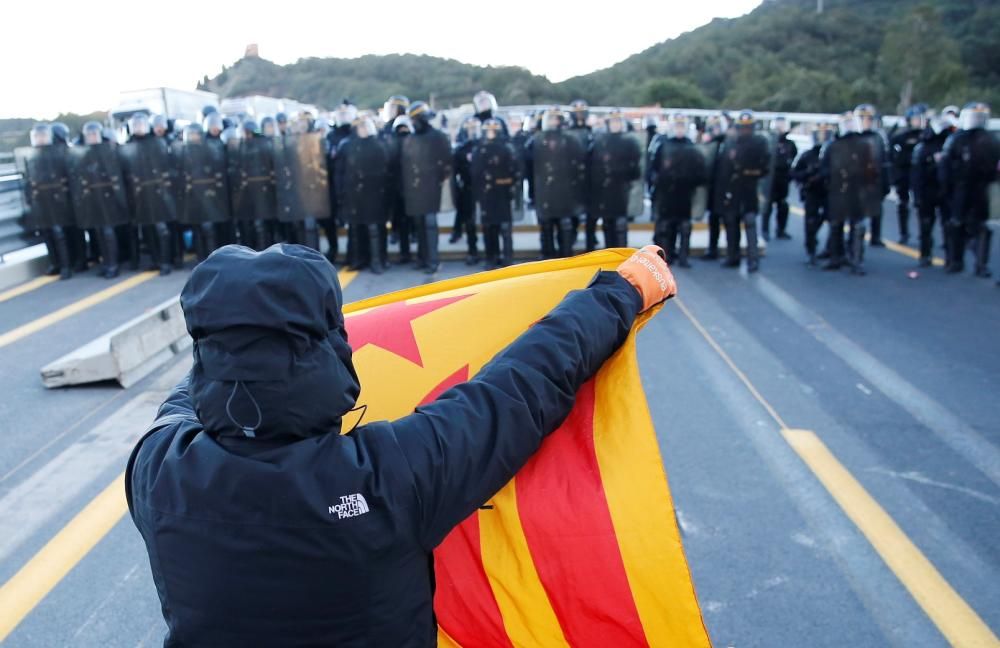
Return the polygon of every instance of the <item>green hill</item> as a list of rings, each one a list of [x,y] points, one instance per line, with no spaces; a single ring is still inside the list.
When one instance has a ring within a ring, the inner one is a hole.
[[[230,97],[256,93],[293,98],[330,107],[348,96],[363,107],[378,107],[390,93],[403,93],[414,99],[433,97],[439,107],[468,102],[478,89],[489,88],[502,104],[565,102],[579,96],[594,104],[747,107],[788,111],[835,112],[868,100],[888,114],[915,101],[963,103],[974,97],[1000,106],[1000,4],[979,0],[826,0],[824,13],[816,13],[816,0],[769,0],[745,17],[714,20],[705,26],[653,46],[609,68],[556,83],[518,67],[483,67],[435,57],[400,54],[384,56],[369,55],[354,59],[310,58],[283,67],[259,58],[243,58],[213,79],[206,78],[198,86]]]

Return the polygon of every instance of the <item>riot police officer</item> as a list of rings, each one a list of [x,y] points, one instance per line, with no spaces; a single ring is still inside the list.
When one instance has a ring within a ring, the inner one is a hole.
[[[520,164],[516,153],[504,134],[501,120],[491,118],[483,122],[482,137],[473,149],[470,165],[470,176],[475,197],[481,216],[487,269],[509,265],[513,258],[512,201],[520,185]]]
[[[772,129],[776,136],[773,152],[772,168],[769,180],[769,190],[766,194],[769,198],[769,204],[764,206],[763,212],[762,235],[766,241],[770,236],[770,218],[773,206],[776,212],[776,238],[786,240],[792,238],[786,233],[789,211],[789,206],[787,200],[790,178],[791,167],[798,153],[797,145],[789,137],[789,122],[785,116],[777,116],[772,123]]]
[[[571,214],[572,230],[572,241],[575,245],[580,217],[582,216],[585,222],[585,247],[587,251],[595,250],[598,244],[596,233],[598,218],[589,216],[585,211],[589,188],[587,184],[589,178],[584,174],[583,184],[576,190],[578,203]],[[577,99],[570,102],[569,123],[565,130],[568,134],[577,137],[585,151],[589,150],[592,136],[592,129],[588,122],[590,115],[588,103],[582,99]]]
[[[227,147],[231,172],[230,183],[232,208],[241,244],[259,250],[268,248],[274,239],[273,231],[276,215],[275,179],[273,153],[273,142],[270,136],[259,134],[256,122],[248,118],[241,126],[244,136],[228,141]],[[273,134],[274,128],[273,119],[266,117],[261,120],[261,134],[267,125]]]
[[[51,125],[44,123],[34,124],[29,134],[31,148],[20,148],[15,151],[16,162],[24,177],[24,197],[26,205],[25,223],[28,229],[40,231],[48,251],[49,265],[46,274],[59,274],[61,279],[69,279],[73,273],[68,230],[74,223],[67,168],[65,147],[53,146],[53,134]]]
[[[462,122],[459,132],[460,137],[457,141],[453,153],[451,190],[455,209],[455,219],[449,242],[453,244],[459,241],[464,234],[467,238],[468,252],[465,260],[467,265],[475,265],[479,262],[476,232],[476,205],[472,185],[470,164],[473,151],[481,135],[482,124],[477,116],[469,116]]]
[[[354,123],[358,118],[358,111],[356,106],[345,98],[334,112],[334,126],[326,135],[329,159],[328,159],[329,187],[331,199],[331,217],[322,223],[327,237],[329,247],[327,256],[331,263],[335,263],[338,252],[338,230],[341,220],[338,212],[340,191],[336,186],[336,158],[341,143],[351,136]],[[349,227],[348,232],[346,262],[349,267],[353,267],[361,261],[357,253],[363,242],[354,238],[361,234],[360,229],[356,228],[352,231]]]
[[[259,126],[260,126],[260,136],[267,138],[272,138],[276,136],[276,131],[275,118],[270,116],[266,116],[261,119]]]
[[[817,262],[817,239],[819,230],[826,219],[827,188],[825,180],[820,171],[820,155],[823,146],[833,138],[833,128],[830,124],[820,123],[814,127],[812,134],[813,146],[799,157],[791,172],[791,176],[798,184],[800,197],[803,203],[805,215],[804,236],[809,265],[815,266]]]
[[[68,152],[70,187],[78,226],[90,229],[98,248],[102,264],[101,277],[112,278],[119,276],[119,243],[115,228],[128,224],[129,214],[122,171],[114,144],[103,139],[103,128],[99,122],[93,121],[84,124],[82,131],[82,145],[70,148]]]
[[[910,168],[910,179],[909,183],[918,216],[920,247],[919,266],[928,268],[932,265],[933,231],[935,221],[941,222],[942,232],[947,232],[946,204],[943,198],[941,185],[938,178],[938,165],[945,142],[951,134],[957,130],[958,119],[957,108],[952,113],[946,108],[941,115],[931,119],[928,127],[921,135],[920,140],[914,148]],[[948,249],[947,237],[944,237],[946,250]]]
[[[277,112],[274,118],[277,128],[277,137],[283,137],[289,134],[289,127],[287,114],[283,112]]]
[[[899,228],[899,243],[906,244],[909,240],[910,181],[913,153],[927,127],[926,108],[922,103],[910,107],[905,114],[906,123],[904,128],[892,136],[890,140],[889,154],[892,171],[892,179],[897,195],[897,209]]]
[[[475,117],[483,124],[490,119],[495,119],[501,124],[501,136],[505,139],[510,137],[508,126],[506,122],[498,113],[498,104],[495,96],[491,93],[485,90],[481,90],[473,96],[473,104],[475,112]],[[459,142],[461,142],[463,134],[460,130],[459,135]]]
[[[592,138],[588,156],[589,188],[587,214],[589,220],[602,219],[606,247],[627,247],[629,197],[632,184],[640,179],[642,150],[639,141],[627,133],[626,118],[620,110],[614,110],[605,119],[606,131],[597,134]]]
[[[393,233],[388,241],[398,243],[400,252],[399,261],[404,264],[411,262],[410,240],[411,236],[410,219],[406,214],[402,180],[401,153],[403,140],[410,135],[413,129],[409,117],[404,114],[396,117],[390,125],[392,130],[391,134],[382,136],[387,150],[386,202]],[[388,254],[386,254],[386,262],[388,265]]]
[[[747,244],[747,271],[752,272],[759,270],[759,255],[757,233],[757,217],[759,206],[757,187],[760,180],[767,172],[770,166],[770,156],[766,139],[754,131],[756,119],[752,110],[742,110],[735,121],[736,132],[724,141],[718,153],[717,177],[714,189],[713,209],[718,208],[726,227],[727,255],[724,267],[739,267],[740,259],[741,223],[746,234]]]
[[[557,256],[555,234],[558,229],[558,256],[567,257],[572,255],[578,223],[577,218],[585,201],[586,163],[586,149],[581,138],[563,129],[564,120],[562,111],[556,106],[545,111],[542,118],[542,130],[532,138],[527,148],[526,172],[534,178],[529,186],[540,223],[541,248],[543,259]]]
[[[997,179],[997,172],[1000,161],[1000,145],[994,135],[986,130],[990,115],[989,105],[981,102],[973,102],[963,106],[959,119],[960,130],[951,135],[945,142],[940,167],[941,180],[949,203],[948,215],[951,234],[950,243],[951,247],[949,273],[958,273],[964,271],[964,257],[967,244],[972,243],[976,261],[975,276],[990,277],[988,266],[992,233],[987,222],[989,218],[989,185]]]
[[[651,155],[647,180],[650,187],[655,219],[654,242],[667,252],[669,262],[675,262],[681,267],[690,268],[689,257],[693,210],[692,199],[696,188],[707,181],[708,171],[705,157],[688,137],[689,121],[683,113],[677,113],[672,116],[669,126],[669,133],[657,137],[650,149]]]
[[[408,115],[413,125],[413,133],[403,140],[401,160],[404,200],[407,215],[412,218],[418,241],[418,266],[430,274],[436,273],[440,265],[438,249],[439,237],[438,214],[440,210],[443,184],[451,177],[451,145],[447,135],[430,124],[436,113],[425,102],[419,101],[411,104]]]
[[[193,230],[198,260],[203,261],[216,249],[221,246],[221,235],[229,235],[233,223],[230,208],[227,158],[225,148],[218,138],[213,139],[206,136],[201,127],[196,124],[190,124],[183,129],[182,137],[183,143],[175,148],[175,156],[182,187],[177,221]],[[207,121],[218,114],[214,113],[206,117]]]
[[[858,110],[842,115],[839,125],[839,137],[825,145],[821,150],[820,161],[821,172],[828,188],[828,220],[830,224],[830,257],[823,269],[836,270],[843,266],[846,260],[854,274],[865,275],[864,265],[865,239],[869,221],[880,212],[884,191],[883,157],[884,149],[879,140],[861,133]],[[850,236],[845,255],[843,227],[846,222],[850,225]]]
[[[868,141],[878,155],[877,165],[882,199],[888,196],[891,187],[890,166],[888,150],[888,145],[884,136],[878,129],[878,115],[874,106],[870,104],[859,104],[854,111],[861,136]],[[882,203],[880,200],[877,207],[872,203],[868,217],[870,222],[871,246],[876,247],[884,247],[881,235],[882,211]]]
[[[164,137],[169,144],[175,139],[170,131],[170,123],[166,116],[162,114],[157,114],[152,116],[150,123],[153,134],[157,137]]]
[[[354,269],[370,268],[373,273],[382,274],[386,267],[383,252],[383,242],[385,237],[386,213],[385,204],[386,174],[388,167],[388,152],[379,135],[373,120],[367,117],[358,119],[350,136],[339,142],[335,168],[338,208],[338,214],[348,226],[350,239],[354,246]]]
[[[718,244],[720,236],[722,219],[721,206],[715,206],[715,188],[720,178],[720,171],[719,166],[720,160],[719,153],[730,129],[728,116],[724,114],[708,117],[703,135],[702,148],[708,162],[707,206],[708,210],[708,230],[709,238],[706,252],[700,259],[708,261],[719,259]]]
[[[137,268],[139,261],[139,235],[148,248],[154,265],[163,276],[172,272],[173,245],[170,224],[176,221],[176,171],[170,150],[163,138],[157,138],[151,132],[148,117],[143,113],[136,113],[130,117],[128,124],[131,135],[129,141],[118,149],[130,202],[131,222],[134,227],[130,237],[130,260],[133,268]]]

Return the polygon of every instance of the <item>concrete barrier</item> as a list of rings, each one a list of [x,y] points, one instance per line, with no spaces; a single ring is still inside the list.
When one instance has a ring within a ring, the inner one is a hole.
[[[140,316],[122,325],[42,368],[41,373],[43,382],[47,388],[112,380],[127,388],[191,346],[191,340],[187,332],[178,297],[174,296]]]
[[[37,277],[43,274],[48,264],[48,258],[46,249],[44,245],[36,245],[3,255],[0,264],[0,291]]]

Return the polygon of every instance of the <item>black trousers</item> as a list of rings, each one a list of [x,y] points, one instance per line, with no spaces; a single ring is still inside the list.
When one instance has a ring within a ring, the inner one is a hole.
[[[826,219],[825,197],[806,194],[804,196],[804,210],[805,214],[804,223],[805,246],[806,250],[811,258],[817,251],[818,233],[823,223]]]

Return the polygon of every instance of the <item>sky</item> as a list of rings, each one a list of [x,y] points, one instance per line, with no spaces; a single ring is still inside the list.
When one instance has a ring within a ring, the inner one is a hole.
[[[49,0],[43,12],[34,3],[19,1],[4,6],[4,33],[0,43],[0,117],[51,118],[62,111],[83,113],[112,108],[120,91],[161,86],[192,89],[204,75],[212,77],[242,56],[247,43],[258,43],[262,57],[283,65],[305,57],[355,57],[365,54],[414,53],[445,57],[480,65],[518,65],[556,81],[607,67],[637,52],[720,17],[735,17],[753,10],[762,0],[719,0],[696,2],[633,0],[623,3],[546,2],[476,3],[465,0],[433,0],[429,2],[301,3],[276,1],[229,3],[183,0],[149,3],[106,1],[82,11],[80,4]],[[44,40],[35,27],[44,18]]]

